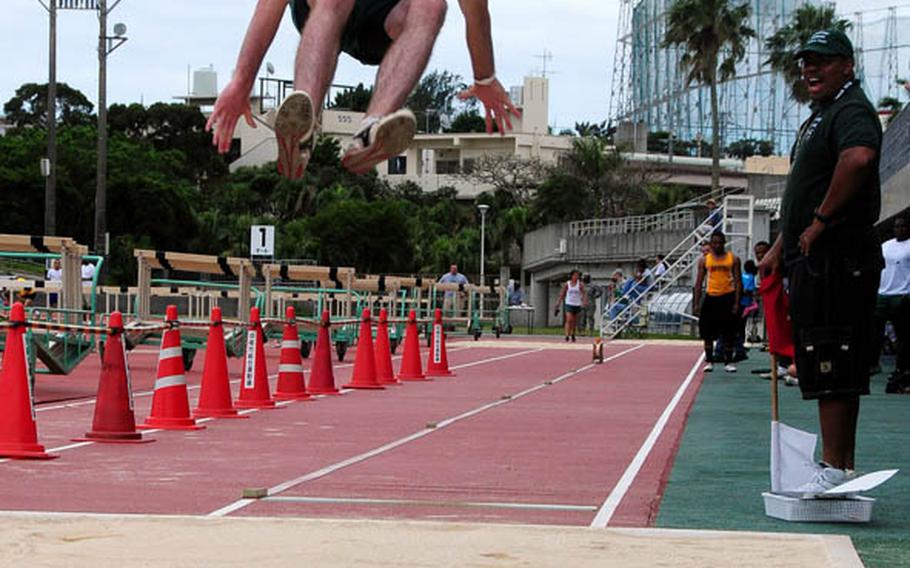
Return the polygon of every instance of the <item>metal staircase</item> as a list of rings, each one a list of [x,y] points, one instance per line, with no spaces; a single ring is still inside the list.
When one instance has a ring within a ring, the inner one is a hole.
[[[601,337],[605,339],[615,339],[625,332],[643,333],[651,327],[652,308],[673,293],[678,292],[684,278],[692,275],[699,258],[703,255],[702,248],[710,239],[711,234],[718,228],[722,228],[727,237],[728,247],[741,257],[751,248],[752,232],[754,221],[754,198],[750,195],[734,195],[726,197],[719,209],[721,217],[720,223],[715,219],[706,219],[665,255],[670,267],[660,276],[653,277],[650,283],[645,282],[634,285],[621,297],[604,309],[601,328]],[[694,321],[693,316],[679,311],[675,315]],[[684,311],[690,302],[685,301],[679,309]]]

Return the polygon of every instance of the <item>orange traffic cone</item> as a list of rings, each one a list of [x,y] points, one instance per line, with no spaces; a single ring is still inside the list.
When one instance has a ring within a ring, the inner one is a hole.
[[[427,367],[427,377],[446,376],[454,376],[453,372],[449,370],[447,356],[445,341],[445,334],[442,321],[442,309],[436,308],[434,315],[434,321],[432,330],[430,350],[428,354]]]
[[[277,386],[274,398],[278,400],[312,400],[306,389],[300,349],[300,342],[297,329],[296,316],[294,307],[290,306],[286,308],[286,322],[281,345],[278,380]]]
[[[168,327],[165,331],[162,338],[151,412],[148,418],[138,427],[147,429],[156,428],[171,430],[195,430],[205,428],[196,424],[190,413],[179,327],[176,305],[168,305],[166,312],[166,323]]]
[[[422,370],[422,366],[420,358],[419,333],[416,321],[416,314],[413,309],[409,313],[406,328],[404,348],[402,358],[401,366],[399,372],[398,379],[402,381],[418,381],[427,380]]]
[[[248,419],[249,415],[240,415],[233,405],[227,361],[227,356],[223,328],[221,308],[216,306],[211,310],[209,334],[206,344],[206,354],[198,403],[193,413],[195,418],[204,417],[239,419]]]
[[[374,359],[378,384],[385,385],[400,385],[401,383],[394,376],[388,330],[388,323],[387,310],[383,307],[380,312],[375,344],[374,345]]]
[[[44,446],[37,443],[37,431],[26,355],[25,314],[23,305],[17,301],[12,307],[9,322],[11,326],[7,334],[0,373],[0,457],[32,459],[53,459],[60,456],[46,454]]]
[[[358,337],[356,356],[351,381],[342,388],[363,389],[384,389],[385,387],[379,384],[377,380],[372,337],[371,315],[369,309],[364,309],[362,313],[361,325]]]
[[[265,358],[264,342],[259,310],[256,306],[250,309],[250,322],[247,334],[246,348],[239,396],[235,407],[240,408],[252,408],[271,409],[276,408],[275,401],[271,398],[268,380],[268,373]]]
[[[310,394],[339,395],[339,390],[335,387],[332,363],[331,342],[329,327],[330,316],[328,311],[323,311],[313,355],[313,363],[310,373],[310,379],[308,391]]]
[[[110,330],[105,345],[104,354],[95,407],[92,430],[86,433],[84,437],[74,441],[93,441],[101,443],[154,443],[155,439],[143,439],[142,434],[136,431],[133,401],[130,376],[126,358],[126,349],[121,337],[123,333],[123,322],[122,315],[118,310],[111,314],[109,322]]]

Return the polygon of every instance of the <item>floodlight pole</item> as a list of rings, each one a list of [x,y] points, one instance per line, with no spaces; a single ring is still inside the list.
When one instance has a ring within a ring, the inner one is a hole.
[[[481,204],[477,206],[481,214],[481,232],[480,255],[480,284],[481,288],[480,299],[480,316],[483,317],[483,300],[484,294],[483,287],[485,283],[485,216],[490,207],[488,204]]]

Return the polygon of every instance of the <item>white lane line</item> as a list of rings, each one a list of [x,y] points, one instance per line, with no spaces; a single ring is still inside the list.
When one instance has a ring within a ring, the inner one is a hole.
[[[566,511],[596,511],[598,507],[590,505],[578,505],[531,503],[497,502],[474,502],[458,501],[424,500],[381,499],[363,498],[321,497],[286,496],[274,496],[261,499],[265,501],[290,502],[320,504],[359,504],[382,505],[414,506],[453,507],[519,509]]]
[[[631,486],[661,434],[670,417],[684,394],[688,388],[704,358],[704,353],[702,353],[691,368],[687,376],[674,395],[655,424],[650,433],[603,504],[590,524],[591,528],[603,528],[607,526],[619,505]]]
[[[495,407],[505,404],[593,368],[596,364],[592,363],[505,398],[481,406],[453,417],[437,422],[434,428],[427,428],[363,453],[314,471],[272,487],[267,490],[267,496],[272,496],[309,481],[321,478],[342,469],[366,460],[428,435],[441,429]],[[214,517],[225,516],[246,507],[258,500],[256,499],[243,498],[212,512],[207,516]],[[643,343],[604,359],[605,363],[642,348]],[[538,352],[542,349],[534,349],[522,353],[527,354]],[[498,357],[488,360],[490,361],[502,359]]]

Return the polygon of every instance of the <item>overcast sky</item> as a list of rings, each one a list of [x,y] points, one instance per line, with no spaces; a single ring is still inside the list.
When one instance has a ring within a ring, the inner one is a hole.
[[[520,84],[524,75],[541,72],[543,50],[553,53],[548,65],[551,80],[550,124],[569,128],[577,121],[601,121],[608,115],[619,0],[490,0],[498,77],[505,86]],[[129,41],[108,58],[108,98],[112,103],[169,101],[187,91],[187,67],[195,69],[212,65],[217,70],[220,89],[230,76],[255,0],[123,0],[108,19],[110,29],[116,21],[127,24]],[[46,10],[35,0],[2,0],[5,7],[0,45],[3,72],[0,76],[0,103],[7,101],[22,83],[47,81],[48,22]],[[97,100],[97,20],[93,11],[60,11],[58,18],[58,81],[66,82]],[[449,14],[427,69],[445,69],[468,78],[472,75],[464,39],[464,24],[456,1],[451,0]],[[299,37],[287,13],[266,60],[273,63],[278,78],[292,78],[293,52]],[[343,55],[334,82],[341,84],[371,83],[376,72]],[[842,13],[881,8],[895,4],[895,0],[845,0],[837,4]],[[879,12],[867,15],[867,21],[885,16]]]

